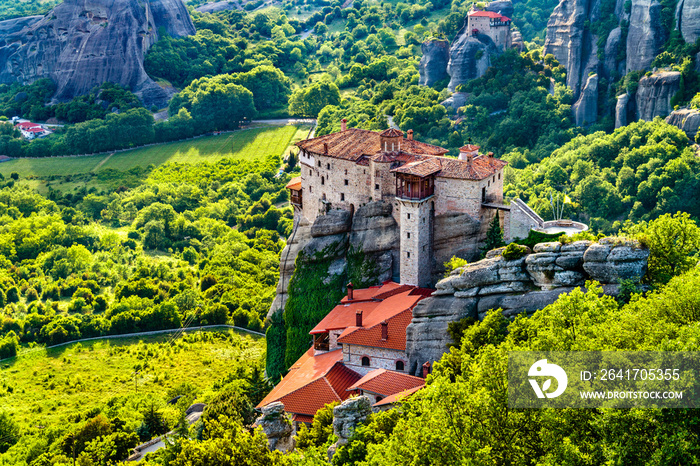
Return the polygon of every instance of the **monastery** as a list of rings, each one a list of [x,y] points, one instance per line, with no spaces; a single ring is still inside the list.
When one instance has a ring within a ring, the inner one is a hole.
[[[472,37],[481,34],[486,35],[491,38],[498,50],[502,51],[512,47],[512,38],[510,26],[511,19],[496,12],[479,10],[472,6],[472,9],[468,12],[467,21],[467,30]]]

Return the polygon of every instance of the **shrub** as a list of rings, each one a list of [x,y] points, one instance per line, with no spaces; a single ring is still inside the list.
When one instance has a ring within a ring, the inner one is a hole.
[[[468,265],[468,261],[453,255],[451,259],[444,263],[445,271],[445,278],[452,274],[450,273],[460,267],[464,267],[464,266]]]
[[[504,259],[509,260],[514,260],[519,259],[527,254],[529,250],[528,246],[523,246],[516,243],[512,242],[503,250],[502,255]]]

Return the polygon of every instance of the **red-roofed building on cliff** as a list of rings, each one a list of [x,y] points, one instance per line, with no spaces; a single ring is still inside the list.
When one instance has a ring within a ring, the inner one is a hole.
[[[331,209],[345,209],[351,211],[375,200],[393,204],[392,214],[400,228],[400,283],[425,287],[433,283],[434,264],[441,264],[452,256],[444,258],[433,256],[436,217],[443,218],[460,214],[468,214],[470,227],[483,237],[490,221],[500,208],[504,217],[507,209],[501,209],[503,198],[503,171],[508,162],[493,157],[492,153],[480,155],[478,146],[470,145],[463,147],[459,158],[446,157],[447,149],[414,140],[412,130],[405,134],[396,128],[378,132],[346,127],[344,120],[339,132],[298,142],[301,174],[289,183],[290,197],[296,215],[305,217],[310,223]],[[471,245],[454,245],[458,248],[477,250],[476,237]],[[508,219],[504,218],[501,224],[507,223]]]
[[[497,12],[478,10],[473,6],[469,12],[467,18],[467,30],[471,35],[475,36],[480,34],[488,36],[494,43],[497,49],[501,51],[512,48],[511,19]]]
[[[384,409],[404,396],[421,388],[424,384],[423,379],[409,375],[408,359],[406,351],[406,329],[412,318],[412,310],[418,302],[431,294],[434,290],[388,282],[378,286],[355,290],[349,283],[347,296],[310,332],[313,338],[313,346],[290,368],[289,372],[283,379],[256,407],[260,408],[280,400],[296,422],[310,423],[318,409],[334,401],[343,401],[353,394],[367,394],[375,405],[390,397],[390,402],[377,405],[377,409]]]

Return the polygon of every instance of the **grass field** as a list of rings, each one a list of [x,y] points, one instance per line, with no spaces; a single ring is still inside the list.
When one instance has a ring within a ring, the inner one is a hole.
[[[187,334],[173,341],[172,334],[126,339],[101,340],[46,350],[40,350],[18,358],[4,361],[0,364],[0,410],[8,412],[24,431],[59,426],[70,414],[80,414],[105,405],[113,397],[127,396],[128,402],[120,409],[139,410],[138,402],[150,394],[165,405],[168,390],[185,382],[198,389],[201,399],[207,400],[206,391],[215,382],[233,371],[236,367],[249,366],[251,362],[260,360],[264,353],[264,339],[258,337],[227,330]],[[134,371],[138,365],[141,369],[135,386]],[[124,420],[132,416],[127,413],[121,415]]]
[[[299,130],[294,126],[284,126],[276,127],[266,126],[261,127],[241,130],[216,136],[210,136],[179,142],[168,143],[112,154],[84,157],[74,157],[23,159],[14,160],[0,164],[0,173],[7,178],[12,172],[17,172],[23,178],[31,176],[39,177],[73,175],[94,172],[111,168],[122,172],[138,166],[145,167],[152,164],[156,166],[170,162],[196,163],[205,161],[213,162],[226,158],[240,158],[252,160],[266,157],[272,154],[283,154]]]

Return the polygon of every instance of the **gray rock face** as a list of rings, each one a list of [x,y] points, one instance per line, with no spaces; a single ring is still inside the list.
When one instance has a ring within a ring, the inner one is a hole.
[[[598,88],[598,78],[597,74],[590,75],[577,102],[572,107],[572,112],[574,116],[574,121],[577,126],[586,126],[596,122],[597,116]]]
[[[436,215],[433,232],[433,278],[435,283],[441,278],[443,271],[443,264],[453,256],[456,256],[470,260],[478,254],[476,243],[476,239],[481,233],[481,223],[476,221],[468,214],[455,214]]]
[[[261,427],[263,431],[268,438],[268,443],[270,450],[278,450],[282,452],[290,451],[294,449],[294,440],[292,436],[293,430],[292,424],[290,419],[285,412],[284,404],[280,402],[274,402],[262,408],[262,415],[255,420],[254,427]]]
[[[458,86],[483,75],[491,63],[491,56],[499,53],[490,37],[482,34],[471,35],[465,30],[450,47],[450,56],[447,71],[451,78],[448,89],[454,91]]]
[[[42,18],[33,17],[0,22],[0,83],[30,83],[42,78],[50,78],[58,85],[54,100],[67,100],[86,93],[105,82],[114,82],[129,88],[142,98],[146,105],[165,105],[170,95],[148,77],[143,67],[143,55],[158,38],[158,29],[162,28],[175,38],[196,32],[182,0],[149,0],[142,4],[126,0],[67,0],[57,6]]]
[[[667,39],[667,35],[662,25],[661,6],[657,0],[632,0],[626,51],[626,71],[643,70],[648,69],[654,59]]]
[[[693,109],[680,109],[674,111],[666,118],[666,122],[675,126],[684,131],[690,140],[694,141],[699,128],[700,128],[700,111]]]
[[[638,282],[646,271],[649,251],[635,241],[616,238],[605,238],[596,243],[580,241],[564,245],[558,242],[542,243],[534,246],[534,252],[516,260],[505,260],[502,256],[503,248],[488,252],[487,258],[455,270],[446,278],[438,282],[432,296],[419,302],[413,310],[413,318],[407,329],[406,347],[409,358],[409,372],[419,376],[423,363],[436,361],[446,352],[451,341],[447,332],[449,323],[468,317],[483,319],[491,309],[501,309],[505,316],[511,317],[524,312],[530,314],[554,302],[560,294],[570,292],[590,279],[601,281],[605,293],[615,296],[619,291],[619,280],[629,279]]]
[[[631,112],[630,107],[635,101],[631,99],[629,94],[625,93],[617,97],[617,101],[615,111],[615,128],[626,126],[630,120],[630,114]]]
[[[328,452],[328,458],[331,459],[338,447],[346,445],[354,432],[358,425],[365,421],[371,413],[371,406],[370,399],[366,396],[358,396],[360,397],[349,398],[333,409],[333,434],[338,437],[338,441],[329,447]]]
[[[677,93],[680,88],[680,81],[681,77],[680,72],[664,72],[640,79],[638,88],[635,99],[636,103],[636,115],[638,119],[650,121],[657,116],[665,117],[673,111],[671,104],[672,97]]]
[[[514,8],[512,2],[509,0],[497,0],[487,4],[485,10],[495,12],[508,17],[512,19],[514,12]]]
[[[340,209],[330,210],[326,215],[318,217],[311,228],[311,236],[315,238],[319,237],[339,234],[348,232],[350,228],[352,219],[349,211]]]
[[[302,217],[293,234],[288,238],[287,243],[280,256],[280,276],[276,290],[276,296],[267,315],[269,317],[283,309],[287,296],[288,287],[295,268],[295,261],[298,254],[305,245],[311,238],[310,230],[312,226],[306,219]]]
[[[574,97],[578,98],[582,88],[585,84],[590,71],[597,72],[597,38],[590,35],[584,28],[586,20],[591,22],[597,7],[597,1],[591,0],[561,0],[548,20],[544,50],[545,54],[553,54],[557,59],[567,70],[567,85],[574,91]]]
[[[688,43],[694,43],[700,36],[700,0],[680,0],[677,7],[676,21],[684,40]]]
[[[604,61],[603,72],[605,77],[609,79],[614,75],[624,75],[625,69],[625,59],[621,62],[618,61],[618,53],[626,47],[626,43],[622,43],[622,31],[620,27],[617,27],[610,32],[606,41],[604,52]]]
[[[445,107],[451,107],[456,110],[466,104],[469,93],[455,92],[448,98],[444,101],[439,104]]]
[[[427,86],[432,86],[436,83],[448,77],[447,68],[450,53],[449,41],[433,39],[424,42],[421,46],[422,56],[419,67],[419,84]]]

